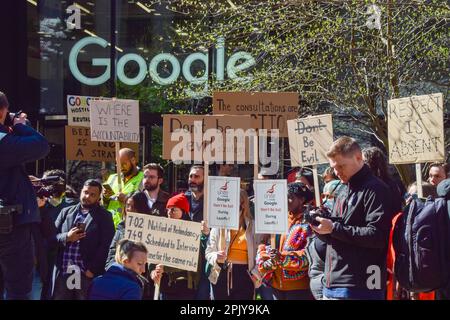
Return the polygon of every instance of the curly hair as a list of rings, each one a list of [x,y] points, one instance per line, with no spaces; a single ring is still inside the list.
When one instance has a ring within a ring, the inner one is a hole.
[[[389,176],[388,165],[386,156],[380,148],[376,147],[370,147],[362,149],[363,156],[366,163],[371,170],[373,174],[385,182],[389,180]]]

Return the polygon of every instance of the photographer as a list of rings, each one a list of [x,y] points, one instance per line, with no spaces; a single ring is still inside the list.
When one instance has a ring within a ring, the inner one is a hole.
[[[25,171],[24,164],[41,159],[49,153],[49,146],[47,140],[31,127],[26,125],[27,121],[27,114],[21,113],[12,119],[9,109],[9,105],[6,95],[0,92],[0,197],[3,201],[3,207],[0,212],[0,266],[2,270],[7,299],[29,299],[32,285],[33,261],[32,234],[32,225],[40,222],[36,196],[31,183]],[[7,209],[16,206],[13,212]]]
[[[332,144],[327,154],[331,166],[340,180],[347,185],[346,189],[337,196],[333,209],[333,216],[342,218],[341,222],[334,222],[330,219],[318,217],[316,219],[320,224],[311,228],[327,243],[325,262],[323,297],[326,300],[343,300],[350,299],[381,300],[385,298],[385,294],[387,274],[386,261],[390,228],[393,214],[391,192],[386,184],[374,176],[370,169],[364,162],[362,153],[358,144],[354,139],[347,137],[341,137]]]

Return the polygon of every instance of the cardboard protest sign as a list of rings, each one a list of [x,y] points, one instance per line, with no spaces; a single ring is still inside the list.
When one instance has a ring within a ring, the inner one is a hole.
[[[123,142],[129,142],[140,143],[139,127],[139,103],[137,100],[133,100],[115,99],[117,100],[102,101],[104,100],[91,101],[90,116],[91,140],[96,141]]]
[[[67,160],[92,161],[96,161],[115,162],[115,143],[111,142],[92,142],[90,136],[90,128],[85,127],[65,126],[65,135],[66,157]],[[122,147],[132,148],[136,153],[136,157],[139,158],[139,145],[135,143],[122,143]]]
[[[217,162],[234,162],[243,163],[249,160],[249,144],[250,138],[256,135],[256,131],[253,128],[253,122],[250,116],[222,116],[200,115],[185,115],[167,114],[163,116],[163,159],[169,159],[175,162],[182,161],[189,163],[192,161],[199,163],[204,161]],[[214,138],[217,132],[218,138]]]
[[[245,115],[249,115],[256,120],[256,129],[280,129],[280,137],[287,137],[288,133],[286,125],[286,120],[295,119],[298,115],[299,94],[295,92],[213,92],[213,114]]]
[[[126,218],[125,234],[123,238],[144,243],[148,251],[148,263],[161,264],[168,266],[190,271],[198,272],[198,262],[200,247],[201,225],[200,223],[136,213],[128,212]]]
[[[98,100],[111,100],[111,98],[95,97],[87,96],[67,95],[67,103],[68,125],[71,126],[90,127],[90,113],[89,108],[90,110],[91,101]]]
[[[418,163],[430,161],[443,161],[445,157],[443,111],[443,97],[442,93],[388,100],[388,130],[389,152],[389,162],[393,164],[410,163]]]
[[[291,166],[302,166],[322,164],[328,162],[326,155],[327,150],[333,142],[333,133],[332,118],[331,114],[327,114],[323,115],[313,116],[307,118],[297,119],[287,121],[289,136],[289,142],[291,162]]]
[[[219,228],[237,230],[239,229],[239,219],[240,197],[240,177],[227,177],[209,176],[207,193],[208,195],[208,203],[207,216],[208,226],[212,228]]]
[[[288,217],[287,194],[287,180],[254,180],[255,200],[255,233],[274,234],[286,234],[288,230]]]

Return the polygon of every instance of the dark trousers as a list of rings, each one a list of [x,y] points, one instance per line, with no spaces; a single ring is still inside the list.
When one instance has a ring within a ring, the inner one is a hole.
[[[314,300],[314,298],[310,290],[298,290],[284,291],[278,290],[274,288],[273,290],[274,296],[276,300]]]
[[[80,284],[79,288],[72,288],[67,284],[74,284],[73,277],[77,276],[76,272],[75,274],[64,275],[60,272],[55,281],[54,288],[53,296],[53,300],[88,300],[88,295],[89,289],[93,279],[86,277],[81,271],[80,278]]]
[[[186,280],[180,280],[182,281],[177,281],[177,283],[171,288],[161,288],[160,297],[159,295],[160,300],[194,300],[196,293],[197,292],[193,289],[188,289],[188,284]]]
[[[232,269],[232,287],[229,291],[229,295],[227,289],[228,273],[227,269],[220,272],[216,285],[212,285],[214,298],[216,300],[253,300],[254,296],[254,285],[248,273],[248,265],[233,264]],[[219,264],[221,267],[223,266]]]
[[[25,225],[15,226],[10,234],[0,234],[0,266],[3,276],[4,289],[6,292],[6,299],[11,300],[26,300],[31,298],[31,294],[33,277],[33,252],[31,224],[23,224]]]

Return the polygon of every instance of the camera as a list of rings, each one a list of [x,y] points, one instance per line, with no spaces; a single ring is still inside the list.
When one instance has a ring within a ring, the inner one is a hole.
[[[61,194],[65,190],[64,181],[63,179],[57,176],[50,176],[32,181],[32,184],[37,197],[40,198],[48,198],[48,197]]]
[[[303,216],[304,221],[311,224],[311,225],[316,226],[320,225],[320,224],[317,220],[316,222],[316,217],[320,217],[328,219],[334,222],[342,222],[342,217],[336,217],[331,215],[331,213],[328,208],[324,207],[314,207],[310,205],[307,205],[304,213]]]

